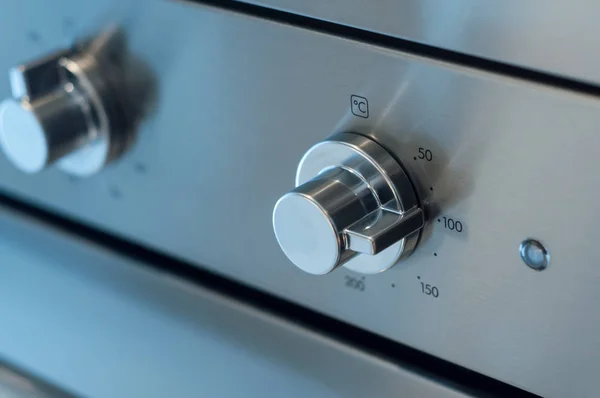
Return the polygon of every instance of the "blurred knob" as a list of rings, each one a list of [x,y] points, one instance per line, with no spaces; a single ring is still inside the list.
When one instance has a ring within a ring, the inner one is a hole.
[[[121,111],[112,97],[116,96],[99,59],[91,52],[71,50],[55,52],[46,58],[13,68],[9,74],[13,99],[9,98],[0,103],[0,145],[7,158],[19,169],[28,173],[36,173],[55,163],[63,170],[71,174],[83,176],[98,172],[115,155],[115,148],[124,146],[118,141],[127,138],[116,133],[122,130],[123,119]]]

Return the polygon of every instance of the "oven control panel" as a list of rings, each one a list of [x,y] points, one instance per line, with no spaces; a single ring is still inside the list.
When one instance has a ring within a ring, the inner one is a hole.
[[[154,2],[130,8],[128,2],[105,0],[88,4],[67,0],[47,4],[39,0],[9,1],[0,14],[0,34],[15,38],[4,44],[0,64],[0,94],[4,99],[1,121],[0,191],[252,286],[542,396],[594,396],[600,359],[599,268],[595,238],[600,217],[600,175],[593,164],[600,156],[600,97],[447,63],[226,10],[182,2]],[[101,142],[127,142],[117,156],[91,156]],[[87,174],[66,164],[77,155],[82,163],[97,161]],[[46,17],[23,21],[18,16],[37,6]],[[118,37],[115,51],[98,52],[107,37]],[[99,67],[81,74],[86,61]],[[40,64],[49,69],[42,76],[34,73]]]

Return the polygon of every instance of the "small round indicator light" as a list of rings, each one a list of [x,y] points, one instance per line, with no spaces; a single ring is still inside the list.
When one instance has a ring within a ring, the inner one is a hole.
[[[522,241],[519,248],[519,253],[521,258],[526,265],[532,269],[537,271],[541,271],[547,268],[549,264],[550,260],[550,255],[548,251],[540,241],[533,239],[527,239]]]

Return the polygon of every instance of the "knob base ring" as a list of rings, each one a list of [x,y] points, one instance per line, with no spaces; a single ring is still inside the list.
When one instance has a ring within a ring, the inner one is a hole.
[[[109,117],[105,110],[101,100],[101,94],[96,90],[96,86],[87,77],[94,74],[88,71],[97,67],[96,62],[92,57],[74,59],[63,57],[57,62],[66,75],[65,80],[71,82],[81,89],[90,104],[89,115],[91,128],[89,132],[90,140],[85,146],[76,150],[58,161],[57,166],[66,173],[81,177],[92,175],[102,169],[110,160],[111,137],[110,133]]]

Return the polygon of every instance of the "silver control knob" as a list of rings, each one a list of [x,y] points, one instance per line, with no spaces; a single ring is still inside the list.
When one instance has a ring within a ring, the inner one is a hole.
[[[0,145],[7,158],[18,168],[27,173],[36,173],[56,162],[59,168],[71,174],[83,176],[95,173],[114,157],[116,147],[123,146],[115,141],[121,138],[114,133],[119,129],[120,117],[112,99],[111,86],[104,77],[99,60],[93,54],[82,51],[69,50],[55,53],[41,60],[13,68],[9,75],[13,97],[0,102]]]
[[[299,164],[296,177],[296,188],[279,199],[273,211],[273,226],[278,243],[288,258],[299,268],[308,273],[318,275],[327,274],[341,265],[354,271],[369,274],[385,271],[404,258],[415,248],[421,229],[424,225],[424,216],[413,187],[402,167],[391,154],[373,140],[357,134],[340,133],[310,148]]]

